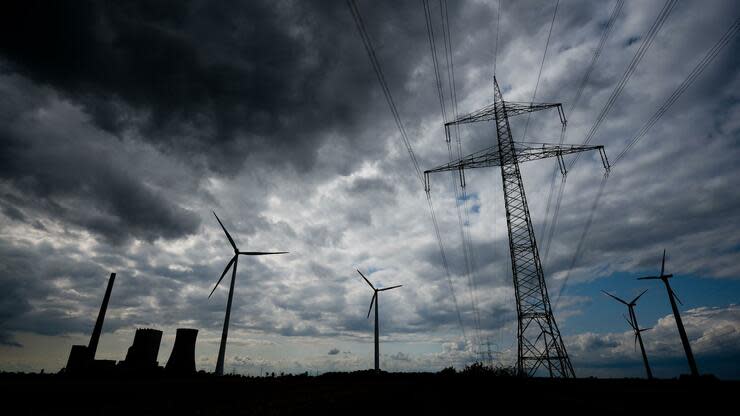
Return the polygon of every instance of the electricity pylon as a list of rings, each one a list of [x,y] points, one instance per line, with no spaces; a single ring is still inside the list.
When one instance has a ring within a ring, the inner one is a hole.
[[[499,351],[497,346],[494,342],[493,344],[496,348],[495,352],[491,349],[492,344],[489,338],[486,342],[487,343],[479,345],[479,349],[478,354],[480,363],[485,363],[489,368],[493,368],[494,364],[494,354],[496,354],[496,360],[498,360]],[[488,348],[484,350],[483,348],[484,344]]]
[[[425,172],[425,188],[429,193],[429,175],[434,172],[459,171],[461,186],[465,186],[464,169],[500,166],[501,170],[507,221],[511,262],[517,307],[518,325],[517,333],[518,347],[517,372],[523,376],[534,376],[540,368],[546,368],[551,377],[576,377],[552,312],[519,167],[520,162],[556,157],[562,174],[567,174],[563,155],[593,150],[598,150],[607,173],[609,166],[603,146],[561,145],[526,143],[514,143],[508,117],[552,108],[556,108],[563,126],[567,123],[561,103],[521,103],[504,101],[497,80],[494,76],[495,95],[493,104],[444,124],[448,136],[450,126],[483,121],[495,121],[498,144]]]

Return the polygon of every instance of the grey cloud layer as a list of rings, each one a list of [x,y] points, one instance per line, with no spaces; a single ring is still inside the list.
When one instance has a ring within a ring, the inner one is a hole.
[[[402,368],[430,368],[470,356],[473,346],[461,342],[456,312],[440,262],[425,203],[345,3],[269,2],[77,2],[43,6],[29,1],[5,3],[0,22],[0,243],[0,343],[14,344],[13,333],[67,334],[88,332],[109,269],[119,272],[106,331],[139,325],[200,327],[207,338],[219,332],[226,295],[222,287],[209,302],[206,297],[228,259],[229,247],[209,210],[217,210],[242,248],[290,250],[289,256],[240,262],[232,327],[235,333],[312,341],[337,338],[348,342],[369,341],[371,323],[365,317],[370,296],[352,268],[374,269],[373,281],[405,287],[380,300],[383,333],[392,339],[447,343],[437,356],[389,350],[387,359]],[[736,278],[740,203],[738,191],[738,46],[734,42],[652,131],[613,172],[582,257],[571,277],[571,284],[621,271],[654,270],[662,247],[669,244],[670,268],[707,277]],[[423,168],[447,162],[421,4],[360,2],[366,25]],[[614,156],[722,32],[739,7],[729,0],[703,8],[685,2],[677,7],[596,139]],[[476,194],[481,213],[471,213],[471,230],[479,268],[477,297],[481,307],[485,335],[510,330],[514,317],[500,184],[496,170],[469,174],[469,193]],[[567,1],[560,5],[537,100],[569,102],[611,10],[595,1]],[[490,103],[495,3],[449,2],[460,112]],[[552,3],[504,2],[497,74],[508,100],[530,99],[552,10]],[[570,121],[568,142],[580,142],[661,5],[629,2]],[[597,159],[585,156],[570,175],[546,272],[556,293],[569,264],[599,180]],[[471,334],[472,316],[449,177],[438,177],[432,189],[466,330]],[[534,162],[521,168],[538,233],[554,164]],[[553,113],[533,116],[527,139],[556,140],[558,131]],[[491,145],[490,127],[463,129],[465,152]],[[328,357],[356,367],[360,360],[336,343],[322,349],[320,362],[333,367]],[[563,325],[581,300],[563,298]],[[246,350],[237,350],[243,362],[259,360]],[[514,136],[520,138],[523,120],[513,120]],[[439,25],[437,4],[433,2],[435,25]],[[600,339],[602,349],[617,341]]]

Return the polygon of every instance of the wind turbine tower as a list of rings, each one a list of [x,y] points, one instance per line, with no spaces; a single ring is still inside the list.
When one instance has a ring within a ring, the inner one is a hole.
[[[690,344],[687,336],[684,327],[676,302],[682,303],[671,287],[668,279],[674,276],[671,274],[664,274],[665,262],[665,251],[664,249],[661,268],[660,276],[649,276],[637,278],[639,280],[662,280],[666,288],[678,330],[688,362],[692,376],[698,377],[699,374]]]
[[[226,311],[217,361],[215,372],[216,375],[223,375],[225,350],[227,339],[234,288],[238,261],[240,255],[252,256],[263,255],[284,254],[289,252],[253,252],[239,251],[233,239],[228,232],[214,211],[214,215],[219,223],[234,250],[234,254],[224,270],[218,281],[209,295],[209,299],[221,282],[228,270],[233,266]]]
[[[460,159],[424,172],[425,188],[429,192],[429,177],[432,172],[459,171],[461,186],[465,186],[464,169],[500,166],[508,230],[509,244],[518,320],[517,339],[518,343],[517,372],[524,376],[534,376],[542,367],[553,377],[576,377],[552,311],[520,171],[519,163],[553,157],[557,159],[562,175],[567,173],[563,156],[580,152],[598,150],[604,167],[608,173],[609,165],[603,146],[569,145],[558,145],[535,143],[514,142],[509,122],[510,117],[556,107],[563,127],[567,123],[561,103],[524,103],[504,101],[497,81],[494,76],[494,103],[445,124],[446,137],[450,140],[450,127],[468,123],[494,121],[498,144],[476,152]]]
[[[651,369],[649,365],[647,356],[641,336],[641,333],[652,328],[648,328],[640,329],[637,321],[636,314],[634,310],[637,300],[648,290],[645,290],[631,301],[627,302],[620,298],[602,290],[602,292],[628,307],[629,315],[628,323],[634,332],[636,345],[639,340],[642,356],[648,379],[652,379],[653,377]]]
[[[380,289],[377,289],[358,269],[357,271],[361,276],[373,290],[374,294],[371,300],[370,307],[368,311],[367,318],[369,318],[374,306],[375,312],[374,344],[374,367],[376,372],[380,372],[379,361],[379,323],[378,300],[378,293],[380,292],[402,287],[402,285],[398,285]]]

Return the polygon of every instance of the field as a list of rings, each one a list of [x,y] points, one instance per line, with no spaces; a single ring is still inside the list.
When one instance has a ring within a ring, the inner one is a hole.
[[[216,377],[204,374],[178,379],[161,376],[147,377],[109,377],[87,378],[50,374],[19,374],[5,373],[0,376],[0,388],[7,403],[20,414],[60,415],[115,414],[148,415],[177,414],[212,415],[324,413],[431,414],[491,413],[521,409],[527,414],[551,410],[569,413],[614,414],[642,413],[648,410],[684,414],[689,411],[703,413],[733,408],[736,401],[733,396],[739,392],[740,382],[709,379],[693,380],[586,379],[567,380],[527,379],[486,374],[386,373],[355,372],[327,374],[315,377],[305,375],[255,378],[235,376]]]

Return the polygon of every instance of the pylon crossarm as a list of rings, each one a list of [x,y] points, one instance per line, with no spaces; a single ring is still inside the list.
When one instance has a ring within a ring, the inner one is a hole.
[[[586,151],[598,150],[601,151],[604,147],[600,145],[589,146],[587,145],[558,145],[542,143],[515,142],[515,151],[518,163],[554,157],[562,158],[562,156]],[[498,145],[478,151],[462,158],[437,167],[424,172],[426,178],[431,173],[467,169],[501,166],[501,158]]]
[[[554,108],[558,108],[558,112],[562,125],[567,123],[561,103],[540,103],[516,102],[502,101],[508,117]],[[495,120],[496,103],[494,103],[472,112],[461,116],[457,119],[446,123],[445,126],[457,125],[478,122]]]
[[[495,120],[495,111],[496,103],[490,104],[480,109],[464,115],[460,116],[458,119],[445,123],[445,126],[449,126],[470,123],[484,121],[488,121]]]
[[[599,145],[590,146],[586,145],[557,145],[542,143],[515,142],[515,150],[517,157],[519,163],[553,157],[561,157],[566,155],[588,151],[603,149],[603,146]]]
[[[542,103],[520,102],[516,102],[504,101],[507,116],[510,117],[533,112],[540,111],[552,108],[557,108],[561,123],[564,125],[568,123],[567,122],[561,103]]]

